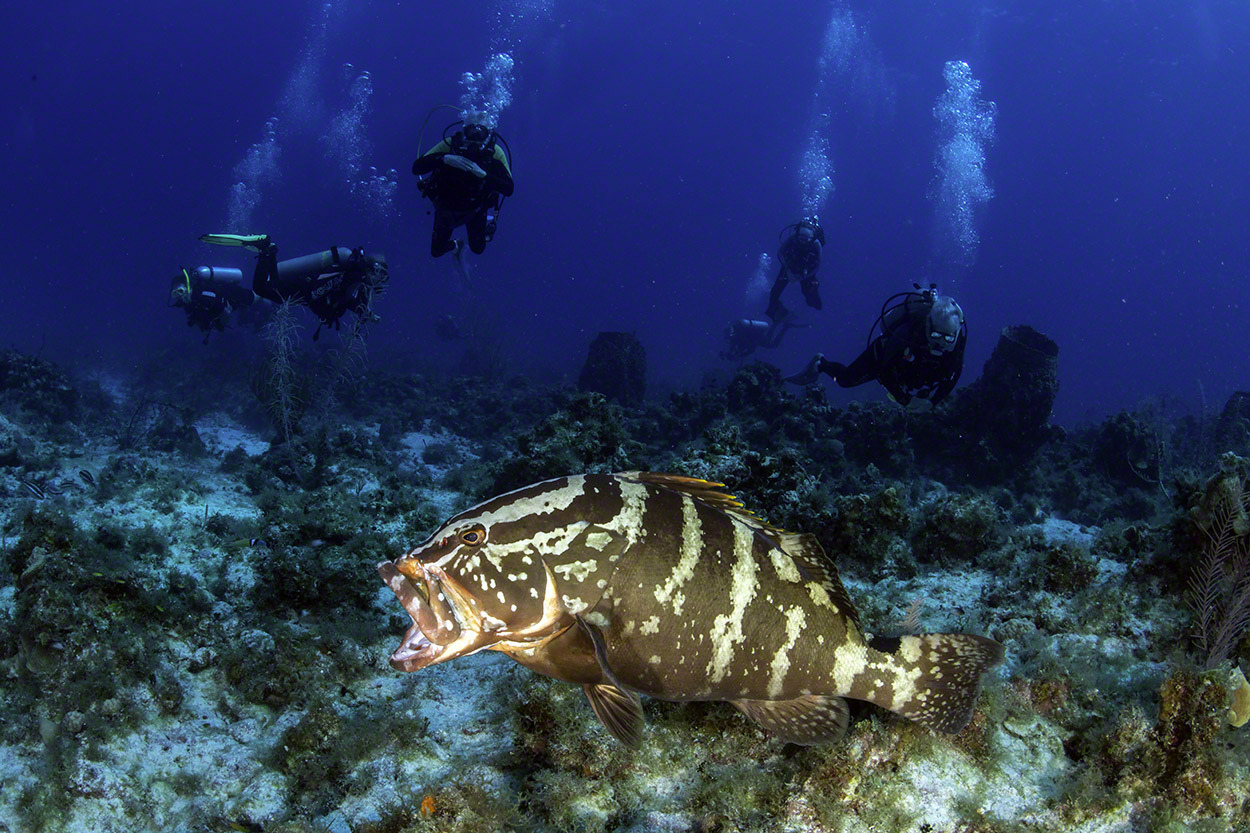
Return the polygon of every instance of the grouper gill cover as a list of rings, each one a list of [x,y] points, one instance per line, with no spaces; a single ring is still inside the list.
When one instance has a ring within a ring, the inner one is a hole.
[[[879,640],[866,633],[835,569],[813,535],[789,533],[762,522],[714,483],[670,474],[627,472],[555,478],[496,497],[451,518],[430,538],[401,557],[377,567],[413,621],[390,661],[396,669],[410,672],[485,649],[500,650],[535,672],[582,686],[596,715],[617,739],[632,746],[640,740],[643,724],[638,694],[674,701],[727,700],[779,739],[810,745],[838,739],[847,730],[847,698],[863,699],[938,731],[959,732],[971,718],[981,675],[1004,657],[1000,643],[969,634],[926,634]]]

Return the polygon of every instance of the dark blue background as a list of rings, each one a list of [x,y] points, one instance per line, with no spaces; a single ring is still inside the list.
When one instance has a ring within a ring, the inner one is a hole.
[[[389,255],[393,277],[373,339],[375,357],[452,357],[429,333],[433,316],[447,309],[504,340],[522,371],[575,377],[589,340],[601,329],[635,330],[647,346],[656,383],[694,384],[717,360],[725,322],[744,313],[744,289],[761,252],[775,250],[777,230],[800,215],[799,163],[806,136],[824,31],[834,6],[824,3],[554,2],[552,12],[515,34],[515,98],[499,123],[515,154],[516,195],[506,206],[495,242],[473,264],[472,294],[459,287],[449,260],[428,258],[429,219],[409,171],[421,121],[433,104],[458,102],[460,73],[479,70],[502,37],[507,5],[351,2],[329,13],[313,122],[323,129],[345,101],[344,62],[372,73],[371,164],[401,172],[395,214],[382,221],[353,205],[316,135],[282,133],[281,182],[267,190],[254,218],[289,257],[337,244],[361,244]],[[835,89],[829,100],[836,191],[822,214],[830,238],[822,273],[825,310],[766,358],[791,371],[817,349],[846,361],[855,354],[885,296],[929,275],[936,124],[932,112],[947,59],[967,60],[999,114],[986,169],[996,193],[981,216],[979,261],[945,285],[968,313],[971,336],[965,380],[974,378],[1004,325],[1028,322],[1059,342],[1062,386],[1056,417],[1070,423],[1162,393],[1216,409],[1232,390],[1247,387],[1250,221],[1250,7],[1233,0],[1008,4],[861,2],[848,5],[879,56],[894,97],[893,114],[872,116],[866,103]],[[168,281],[181,264],[251,265],[238,251],[202,247],[194,238],[224,222],[232,168],[262,135],[322,13],[318,2],[224,3],[6,4],[0,12],[0,53],[5,103],[2,116],[3,342],[61,360],[139,365],[164,350],[226,352],[240,330],[205,346],[164,303]],[[883,395],[875,386],[832,394],[837,401]]]

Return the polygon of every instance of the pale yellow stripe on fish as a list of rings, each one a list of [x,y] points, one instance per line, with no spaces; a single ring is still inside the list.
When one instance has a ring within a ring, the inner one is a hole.
[[[735,645],[744,641],[743,620],[747,608],[756,595],[759,586],[757,579],[758,567],[752,549],[755,538],[754,531],[744,524],[735,521],[733,525],[735,562],[731,572],[730,613],[716,616],[710,636],[713,652],[707,668],[710,684],[719,683],[726,675],[733,659]]]
[[[682,527],[679,560],[672,572],[662,585],[656,586],[655,595],[657,602],[663,605],[672,599],[673,614],[681,616],[685,596],[679,589],[692,577],[701,555],[703,547],[703,532],[697,504],[691,496],[682,494]]]
[[[918,662],[929,648],[927,637],[915,636],[905,636],[900,639],[899,649],[894,654],[903,662],[893,661],[889,670],[893,676],[892,683],[893,703],[886,707],[898,712],[909,702],[919,698],[915,683],[923,674]]]
[[[466,519],[470,517],[488,527],[496,523],[509,523],[531,516],[539,516],[567,509],[575,499],[586,493],[585,476],[579,475],[567,478],[567,484],[561,487],[555,481],[550,489],[537,494],[525,496],[503,504],[493,511],[473,515],[473,509],[467,510]],[[477,505],[482,507],[490,503],[499,502],[511,492]],[[534,487],[530,486],[513,491],[522,492]]]
[[[835,686],[834,691],[839,694],[849,694],[852,690],[855,678],[868,668],[868,660],[867,647],[862,642],[846,640],[834,650],[834,663],[832,671]]]
[[[489,526],[488,529],[488,543],[483,553],[496,570],[502,570],[503,559],[507,556],[529,551],[533,551],[546,556],[560,555],[566,552],[572,542],[590,524],[586,521],[578,521],[567,526],[551,530],[535,532],[531,537],[507,544],[494,544],[489,542]]]
[[[783,690],[784,680],[791,666],[790,652],[794,647],[806,624],[806,614],[803,608],[795,606],[785,612],[786,624],[786,641],[776,653],[773,658],[770,669],[770,677],[768,687],[768,693],[771,698],[779,698]]]
[[[627,548],[634,545],[645,533],[643,522],[646,512],[646,501],[651,492],[645,484],[618,479],[622,501],[622,508],[615,518],[604,526],[625,536]]]

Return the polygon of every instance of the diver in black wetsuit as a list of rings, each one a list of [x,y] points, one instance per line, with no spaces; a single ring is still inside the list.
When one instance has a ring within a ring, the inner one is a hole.
[[[877,378],[897,404],[908,407],[927,401],[933,408],[954,389],[962,371],[967,334],[963,311],[951,297],[937,294],[936,284],[928,289],[901,293],[887,300],[873,330],[880,324],[882,332],[871,340],[864,352],[848,366],[826,360],[822,354],[815,354],[805,370],[785,380],[797,384],[813,384],[822,372],[828,374],[842,387],[855,387]]]
[[[195,326],[205,333],[205,342],[213,330],[225,331],[233,312],[251,307],[257,299],[252,290],[242,284],[242,270],[202,266],[191,269],[182,269],[179,275],[172,280],[170,292],[170,305],[185,309],[188,326]]]
[[[820,265],[822,248],[825,243],[825,235],[817,219],[813,216],[786,227],[781,233],[791,232],[783,242],[778,252],[778,259],[781,265],[770,294],[769,304],[766,313],[772,321],[780,321],[789,312],[779,298],[782,292],[792,278],[797,278],[800,282],[801,289],[807,305],[818,310],[823,307],[818,291],[817,271]]]
[[[503,198],[513,195],[514,185],[508,156],[499,145],[497,133],[487,126],[483,114],[471,114],[451,138],[445,138],[413,162],[412,171],[415,176],[430,175],[417,186],[434,205],[434,221],[431,243],[431,255],[437,257],[454,250],[459,257],[462,244],[450,238],[454,229],[464,224],[471,251],[480,255],[495,233],[495,215],[501,206]]]
[[[754,319],[741,319],[732,321],[725,331],[727,346],[720,354],[722,359],[737,361],[745,358],[759,348],[777,348],[790,327],[795,325],[792,318],[787,317],[781,321],[771,322]]]
[[[349,312],[364,320],[378,321],[372,309],[373,299],[384,291],[389,275],[384,256],[367,254],[363,249],[337,246],[321,252],[283,261],[277,261],[277,248],[266,235],[239,235],[211,234],[200,237],[202,241],[220,245],[240,246],[259,252],[253,278],[252,291],[257,297],[280,304],[288,301],[309,307],[323,325],[338,327],[341,317]],[[313,338],[319,338],[320,325]]]

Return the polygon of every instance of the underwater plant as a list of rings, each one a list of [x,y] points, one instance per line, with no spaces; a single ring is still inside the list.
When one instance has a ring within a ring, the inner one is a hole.
[[[1206,547],[1190,581],[1188,599],[1194,610],[1197,647],[1205,659],[1205,668],[1209,670],[1224,661],[1250,626],[1250,486],[1244,473],[1236,470],[1243,461],[1230,454],[1221,462],[1226,472],[1213,480],[1207,489],[1211,502],[1209,524],[1199,526],[1207,537]]]

